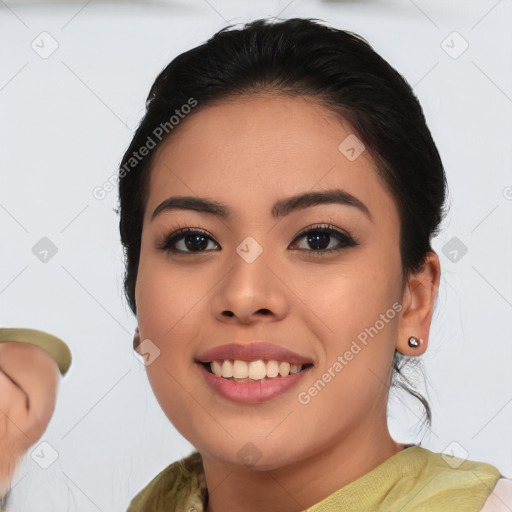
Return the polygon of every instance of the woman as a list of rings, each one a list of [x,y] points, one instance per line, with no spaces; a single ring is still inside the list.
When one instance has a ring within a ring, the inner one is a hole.
[[[204,44],[177,57],[160,73],[151,89],[146,112],[120,165],[120,231],[126,257],[125,292],[139,325],[133,345],[144,356],[148,377],[164,413],[197,451],[160,472],[132,501],[128,512],[157,511],[256,512],[407,510],[480,511],[502,475],[490,464],[450,457],[393,440],[387,428],[386,409],[390,385],[402,386],[422,401],[430,424],[429,404],[401,376],[402,365],[425,352],[440,276],[440,260],[429,244],[445,214],[446,180],[442,164],[418,102],[407,82],[360,37],[304,18],[280,22],[254,21],[238,31],[226,27]]]

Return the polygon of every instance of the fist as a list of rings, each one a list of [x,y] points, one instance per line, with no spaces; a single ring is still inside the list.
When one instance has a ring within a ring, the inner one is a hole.
[[[39,440],[45,431],[54,411],[60,378],[59,368],[55,360],[42,348],[32,344],[20,342],[5,342],[0,344],[0,497],[9,486],[19,461],[29,448]]]

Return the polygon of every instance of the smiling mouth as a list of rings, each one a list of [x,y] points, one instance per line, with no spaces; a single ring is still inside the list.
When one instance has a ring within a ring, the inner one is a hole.
[[[211,375],[234,382],[263,382],[276,379],[282,379],[294,374],[303,372],[314,366],[310,363],[304,364],[293,364],[273,360],[265,361],[261,360],[248,362],[236,360],[222,360],[224,361],[200,362]]]

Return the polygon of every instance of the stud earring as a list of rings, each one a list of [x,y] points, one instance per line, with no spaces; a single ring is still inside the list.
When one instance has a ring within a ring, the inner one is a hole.
[[[411,347],[415,348],[419,347],[422,341],[422,339],[419,339],[413,336],[411,336],[408,341],[408,345]]]

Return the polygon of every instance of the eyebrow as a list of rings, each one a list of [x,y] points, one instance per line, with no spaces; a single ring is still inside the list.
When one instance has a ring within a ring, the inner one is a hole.
[[[279,200],[272,206],[271,213],[272,217],[276,219],[286,216],[296,211],[319,205],[328,204],[337,204],[354,207],[358,209],[362,212],[373,222],[373,217],[367,206],[357,198],[351,194],[341,189],[332,189],[332,190],[309,192],[303,193]],[[228,206],[222,203],[209,199],[192,196],[174,196],[168,198],[158,205],[152,214],[151,221],[158,215],[164,211],[179,210],[191,210],[216,216],[228,220],[231,216],[231,212]]]

